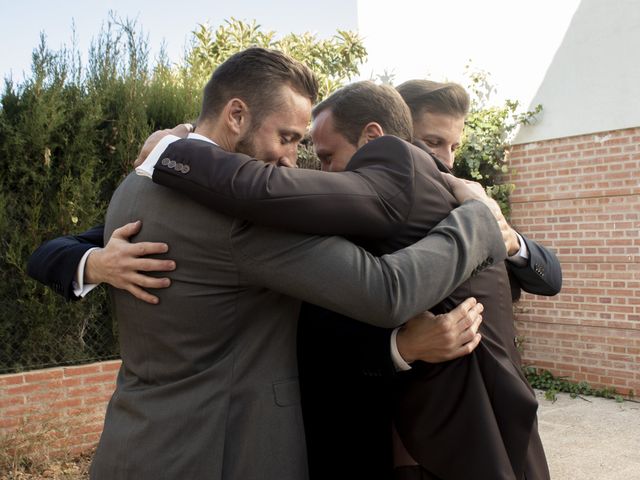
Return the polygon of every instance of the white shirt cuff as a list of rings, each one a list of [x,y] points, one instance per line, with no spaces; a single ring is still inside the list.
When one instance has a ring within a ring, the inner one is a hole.
[[[86,251],[80,261],[76,270],[76,272],[72,285],[74,289],[73,292],[76,297],[84,297],[93,289],[99,285],[97,284],[84,284],[84,273],[86,262],[90,253],[94,251],[99,249],[97,246]]]
[[[156,164],[160,156],[169,145],[170,144],[180,139],[181,138],[174,135],[167,135],[161,139],[149,154],[142,164],[135,169],[136,174],[150,178],[152,178],[155,164]]]
[[[390,342],[391,340],[391,358],[396,372],[405,371],[411,370],[412,368],[402,357],[399,352],[397,345],[397,333],[401,327],[399,327],[394,329],[391,335]]]
[[[529,258],[529,252],[526,244],[522,236],[517,232],[516,233],[519,241],[520,247],[519,251],[515,254],[506,259],[511,262],[517,266],[526,266],[527,262]]]

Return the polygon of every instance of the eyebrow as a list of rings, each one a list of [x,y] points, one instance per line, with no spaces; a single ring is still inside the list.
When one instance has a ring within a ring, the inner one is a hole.
[[[437,139],[440,140],[446,140],[444,137],[436,134],[426,134],[428,135],[424,135],[423,138]]]

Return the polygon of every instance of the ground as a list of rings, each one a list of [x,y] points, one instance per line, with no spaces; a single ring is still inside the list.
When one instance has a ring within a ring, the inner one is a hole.
[[[640,479],[640,402],[628,401],[620,403],[613,400],[591,397],[570,398],[569,394],[558,394],[555,403],[544,398],[544,392],[538,391],[537,394],[540,405],[538,416],[540,433],[545,447],[553,480],[633,480]],[[19,471],[11,473],[0,472],[0,480],[29,480],[42,479],[65,480],[79,480],[88,478],[88,470],[93,452],[89,452],[81,456],[62,462],[49,462],[35,469],[23,468]]]
[[[0,474],[0,480],[38,480],[42,479],[53,480],[83,480],[89,477],[88,473],[93,453],[93,450],[79,456],[68,459],[64,461],[54,461],[35,469],[25,468],[21,468],[17,471],[7,473],[2,471]]]

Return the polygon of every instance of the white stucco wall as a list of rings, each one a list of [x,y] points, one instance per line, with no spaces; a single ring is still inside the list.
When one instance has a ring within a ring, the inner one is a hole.
[[[550,65],[543,81],[531,105],[542,104],[543,111],[537,124],[521,128],[513,143],[518,144],[555,138],[640,126],[640,0],[582,0],[573,18],[565,36]],[[540,25],[536,35],[544,35],[544,25]]]
[[[386,71],[394,74],[394,85],[415,78],[426,78],[437,81],[451,80],[466,86],[470,82],[464,65],[470,64],[472,71],[482,70],[490,74],[489,83],[496,88],[489,100],[490,105],[502,105],[506,99],[516,100],[526,107],[532,100],[580,2],[573,0],[358,0],[358,28],[368,52],[367,62],[360,69],[360,79],[369,79]]]

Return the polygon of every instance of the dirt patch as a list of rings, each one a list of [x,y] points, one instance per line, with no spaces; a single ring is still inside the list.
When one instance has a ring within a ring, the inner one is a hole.
[[[95,450],[91,450],[71,459],[52,461],[45,465],[33,466],[35,465],[19,465],[9,472],[0,472],[0,480],[34,480],[38,479],[59,480],[83,480],[89,478],[89,467]]]

